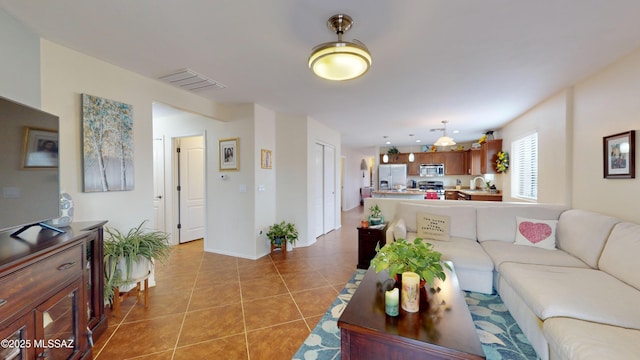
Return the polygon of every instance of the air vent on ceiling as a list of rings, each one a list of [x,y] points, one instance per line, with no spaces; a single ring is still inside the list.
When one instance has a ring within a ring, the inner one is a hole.
[[[195,91],[213,88],[218,89],[226,88],[226,85],[210,79],[190,69],[186,68],[173,73],[158,78],[172,85],[191,91]]]

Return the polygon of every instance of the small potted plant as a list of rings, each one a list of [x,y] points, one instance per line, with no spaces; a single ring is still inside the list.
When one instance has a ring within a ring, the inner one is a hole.
[[[370,206],[369,211],[370,211],[369,222],[370,225],[379,225],[384,223],[384,218],[382,215],[381,209],[379,208],[378,204],[377,204]]]
[[[425,242],[420,238],[416,238],[412,243],[408,242],[404,239],[399,239],[393,242],[388,243],[381,248],[376,246],[377,255],[371,260],[370,265],[377,272],[388,269],[390,278],[396,278],[404,272],[409,271],[417,273],[427,284],[433,285],[434,279],[440,279],[444,281],[446,277],[443,266],[450,269],[449,265],[441,261],[441,253],[432,249],[432,244]]]
[[[286,247],[289,250],[293,250],[291,246],[285,246],[288,241],[292,245],[298,240],[299,233],[297,229],[294,224],[288,222],[282,221],[282,222],[271,225],[267,231],[266,235],[273,247],[282,249]]]
[[[148,275],[154,260],[166,261],[170,255],[169,234],[159,231],[147,230],[143,228],[145,220],[138,226],[131,229],[125,234],[116,229],[105,228],[107,236],[104,242],[104,273],[105,281],[104,292],[105,300],[113,301],[115,287],[123,287],[136,282]]]

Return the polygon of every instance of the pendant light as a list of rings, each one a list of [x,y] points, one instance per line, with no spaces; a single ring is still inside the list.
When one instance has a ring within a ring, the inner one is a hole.
[[[441,121],[444,125],[443,132],[443,136],[440,137],[434,144],[434,146],[449,146],[456,145],[455,140],[454,142],[453,138],[447,136],[446,129],[446,124],[449,122],[445,120]]]
[[[354,21],[350,16],[343,14],[338,14],[329,18],[327,24],[330,30],[336,33],[338,37],[337,41],[329,42],[318,45],[313,50],[308,62],[309,68],[318,76],[325,79],[336,81],[350,80],[359,77],[369,70],[372,61],[371,56],[366,46],[357,40],[353,42],[342,41],[342,37],[345,31],[349,30]]]

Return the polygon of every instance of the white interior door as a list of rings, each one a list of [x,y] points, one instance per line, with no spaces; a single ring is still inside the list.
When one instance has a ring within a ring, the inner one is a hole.
[[[164,138],[158,138],[153,140],[153,174],[154,178],[153,189],[154,193],[153,204],[153,224],[151,224],[152,228],[158,231],[166,231],[165,224],[165,196],[164,191],[165,187],[164,168]]]
[[[205,229],[205,199],[204,176],[204,148],[202,135],[201,136],[185,137],[178,139],[180,152],[178,154],[179,161],[178,165],[179,177],[179,213],[180,243],[201,239],[204,237]]]
[[[323,215],[324,213],[323,233],[327,233],[335,229],[335,217],[336,195],[335,168],[335,150],[333,146],[324,145],[324,154],[323,158],[324,162],[323,167]]]

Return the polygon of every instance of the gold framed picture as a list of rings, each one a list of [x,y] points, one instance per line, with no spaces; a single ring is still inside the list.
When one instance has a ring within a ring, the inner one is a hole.
[[[264,169],[272,169],[272,161],[273,163],[272,151],[270,150],[265,149],[261,149],[261,168]]]
[[[235,171],[239,170],[239,138],[228,138],[226,139],[219,139],[219,171]]]

